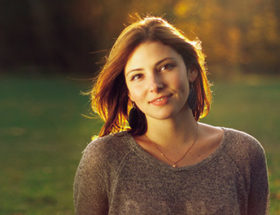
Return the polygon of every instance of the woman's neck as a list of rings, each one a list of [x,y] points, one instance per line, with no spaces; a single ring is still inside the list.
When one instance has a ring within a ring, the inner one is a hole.
[[[147,122],[148,128],[145,134],[146,138],[153,142],[166,148],[180,146],[188,144],[192,144],[193,141],[197,134],[198,130],[198,125],[192,114],[191,110],[189,109],[183,113],[179,114],[178,116],[162,120],[159,120],[151,118],[147,118]]]

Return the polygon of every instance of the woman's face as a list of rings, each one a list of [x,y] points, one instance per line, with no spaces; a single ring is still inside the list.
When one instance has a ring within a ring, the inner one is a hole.
[[[188,108],[187,104],[187,100],[189,93],[189,82],[193,82],[197,75],[197,71],[188,71],[182,58],[177,52],[170,47],[158,42],[145,42],[137,46],[128,59],[125,69],[125,78],[129,94],[130,100],[136,103],[137,107],[145,114],[148,122],[150,118],[159,119],[167,119],[175,116]]]

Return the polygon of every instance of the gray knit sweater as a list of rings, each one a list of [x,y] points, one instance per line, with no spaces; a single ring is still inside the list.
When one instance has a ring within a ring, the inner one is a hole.
[[[103,214],[118,215],[215,215],[261,215],[268,214],[268,186],[266,161],[264,151],[259,142],[248,134],[232,129],[224,128],[224,138],[219,148],[206,159],[192,166],[174,168],[158,160],[142,149],[126,131],[120,133],[99,138],[88,145],[85,150],[76,173],[74,184],[74,202],[76,215],[99,215]]]

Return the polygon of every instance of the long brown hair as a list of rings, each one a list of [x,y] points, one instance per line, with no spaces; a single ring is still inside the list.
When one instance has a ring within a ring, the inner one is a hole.
[[[102,136],[124,130],[127,126],[128,112],[131,107],[131,103],[128,97],[128,90],[125,81],[124,72],[124,68],[131,53],[138,45],[146,41],[158,41],[169,46],[179,53],[183,57],[186,67],[198,71],[198,76],[193,84],[197,96],[195,106],[192,111],[195,119],[198,120],[208,114],[210,108],[211,98],[211,92],[208,80],[206,74],[205,59],[201,49],[199,41],[191,41],[184,36],[180,31],[163,19],[158,17],[147,17],[130,25],[124,29],[116,41],[112,48],[104,66],[98,76],[94,86],[91,92],[91,103],[93,111],[97,113],[105,122],[98,136]],[[130,129],[131,133],[140,135],[145,133],[147,127],[145,118],[142,117],[139,128]]]

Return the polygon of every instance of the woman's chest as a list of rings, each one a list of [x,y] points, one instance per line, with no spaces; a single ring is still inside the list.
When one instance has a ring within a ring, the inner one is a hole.
[[[216,168],[202,168],[198,171],[163,171],[159,169],[147,168],[143,164],[142,168],[133,168],[133,166],[123,167],[118,176],[111,184],[109,194],[110,210],[110,214],[179,214],[202,215],[221,214],[225,215],[230,214],[243,214],[246,209],[247,194],[244,180],[234,168],[230,169]]]

